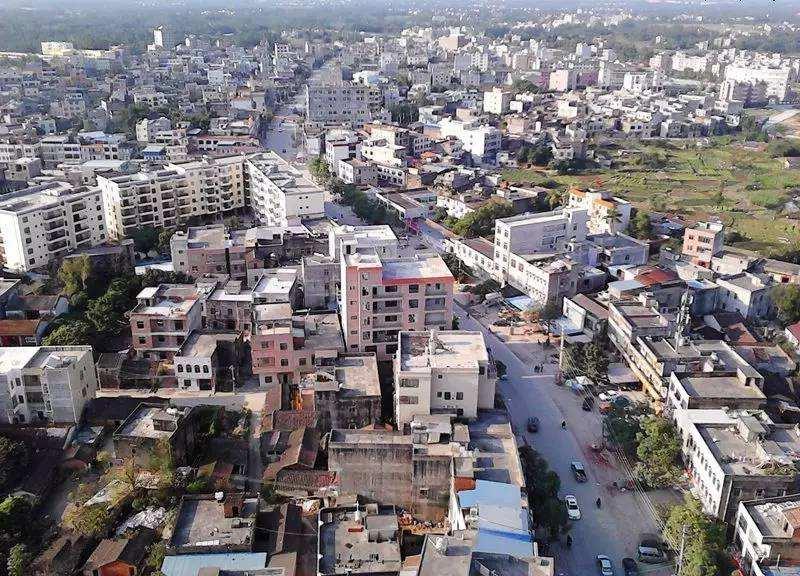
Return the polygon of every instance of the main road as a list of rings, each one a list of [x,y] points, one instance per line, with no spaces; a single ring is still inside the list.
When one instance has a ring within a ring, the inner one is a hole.
[[[606,554],[613,560],[617,574],[622,574],[621,558],[634,557],[641,534],[657,532],[655,521],[638,494],[609,489],[611,482],[625,475],[616,465],[594,455],[587,446],[600,436],[600,418],[596,412],[583,412],[577,400],[568,392],[554,384],[553,366],[545,365],[545,374],[534,373],[532,367],[522,362],[505,343],[460,308],[455,306],[461,329],[482,331],[494,358],[507,366],[507,379],[498,381],[498,391],[504,400],[513,426],[519,435],[546,459],[550,467],[559,475],[561,482],[560,496],[575,494],[582,512],[582,519],[572,523],[571,533],[573,540],[571,549],[560,543],[552,545],[550,552],[556,559],[556,573],[571,576],[588,576],[598,574],[595,557],[599,554]],[[576,483],[569,465],[575,460],[583,462],[587,470],[588,483]],[[527,418],[536,416],[540,420],[539,432],[527,433]],[[669,567],[661,566],[646,570],[648,574],[671,574]],[[602,507],[597,509],[595,500],[601,497]],[[561,424],[565,419],[567,428],[562,430]],[[645,574],[645,566],[639,568]]]

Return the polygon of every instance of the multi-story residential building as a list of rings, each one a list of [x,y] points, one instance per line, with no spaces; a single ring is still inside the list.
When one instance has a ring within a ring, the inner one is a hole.
[[[769,278],[747,272],[718,278],[715,282],[719,288],[718,303],[719,308],[725,311],[738,312],[746,319],[751,320],[759,318],[767,318],[771,316],[773,311],[771,292],[774,286]]]
[[[722,223],[718,222],[699,222],[684,231],[683,244],[682,253],[690,258],[696,264],[708,267],[711,263],[712,257],[720,253],[724,246],[724,227]]]
[[[632,206],[628,201],[614,196],[609,191],[593,190],[582,190],[574,188],[569,191],[568,208],[582,208],[587,210],[588,217],[587,226],[590,234],[615,233],[619,231],[625,231],[629,225]]]
[[[477,238],[465,239],[456,237],[445,239],[445,250],[453,254],[461,260],[475,275],[492,278],[497,278],[499,275],[494,257],[495,247],[490,241],[484,238]]]
[[[222,223],[200,227],[189,227],[186,232],[177,231],[170,240],[171,257],[174,271],[184,273],[195,278],[211,274],[227,274],[232,280],[247,281],[247,269],[254,264],[254,250],[245,244],[246,231],[241,231],[228,233]]]
[[[724,80],[729,82],[733,81],[755,85],[761,83],[765,84],[765,91],[767,98],[781,103],[785,100],[789,92],[789,86],[798,73],[792,65],[775,66],[761,65],[755,62],[740,61],[725,66]]]
[[[344,183],[359,186],[376,186],[378,183],[378,171],[375,164],[354,158],[347,160],[340,160],[338,164],[338,168],[337,172],[339,177]]]
[[[800,494],[792,493],[781,496],[739,502],[735,524],[734,545],[737,549],[736,560],[743,573],[749,576],[778,576],[783,567],[793,571],[800,563],[800,555],[797,549],[797,542],[800,537]]]
[[[445,118],[439,122],[441,137],[456,137],[463,145],[463,149],[471,154],[476,162],[489,165],[496,165],[497,155],[500,151],[501,145],[501,133],[497,128],[481,124],[477,121],[466,122]]]
[[[239,356],[238,352],[241,342],[241,336],[239,332],[195,331],[191,332],[174,357],[174,373],[178,386],[182,390],[201,391],[215,391],[220,381],[232,381]]]
[[[42,346],[29,347],[0,348],[0,396],[4,410],[1,420],[9,424],[20,423],[74,424],[80,423],[84,406],[88,400],[94,398],[98,386],[91,346]]]
[[[258,377],[260,386],[266,390],[271,403],[279,406],[289,403],[291,390],[290,385],[296,385],[302,375],[315,371],[318,364],[335,358],[345,350],[338,314],[326,312],[295,315],[288,303],[255,305],[253,315],[253,330],[251,340],[252,372]]]
[[[448,414],[469,419],[477,418],[478,409],[491,409],[494,405],[495,379],[494,369],[481,332],[455,331],[433,331],[399,332],[399,345],[394,362],[394,394],[395,416],[399,426],[412,422],[416,416],[435,414]]]
[[[372,86],[353,83],[342,83],[340,84],[311,84],[306,86],[306,118],[311,122],[315,122],[335,124],[348,123],[363,123],[374,119],[375,115],[380,112],[382,104],[382,95],[379,88]]]
[[[574,208],[531,214],[526,214],[500,219],[495,222],[494,259],[500,277],[510,273],[514,254],[520,259],[534,254],[549,255],[563,251],[569,242],[585,240],[587,231],[587,212],[585,208]]]
[[[203,298],[207,295],[194,286],[174,284],[163,284],[158,286],[145,288],[137,295],[137,304],[130,313],[130,323],[132,334],[132,344],[137,357],[141,358],[166,360],[170,362],[183,345],[191,332],[200,328],[202,324]]]
[[[63,182],[52,182],[6,194],[0,200],[0,262],[12,270],[28,271],[46,266],[50,262],[61,258],[71,251],[92,247],[104,243],[108,238],[103,208],[104,201],[99,189],[77,188]]]
[[[174,169],[186,175],[192,194],[192,215],[216,214],[244,208],[246,201],[245,176],[244,169],[245,157],[240,155],[214,157],[168,165],[167,169]]]
[[[248,157],[246,167],[251,206],[259,221],[270,226],[286,226],[298,219],[318,218],[324,216],[324,191],[307,179],[296,169],[273,151]]]
[[[404,156],[409,157],[417,157],[424,152],[429,151],[432,146],[432,141],[428,137],[421,133],[415,131],[390,124],[378,123],[373,123],[365,127],[370,133],[369,141],[385,141],[387,145],[401,147],[404,151]]]
[[[671,412],[679,408],[688,409],[713,409],[717,408],[738,409],[762,409],[766,404],[766,397],[762,390],[764,378],[753,368],[744,361],[735,372],[687,372],[679,374],[671,372],[669,390],[667,396],[667,410]],[[707,358],[706,368],[714,369],[713,358]]]
[[[340,263],[332,257],[320,254],[315,254],[310,256],[303,256],[301,266],[303,289],[304,306],[308,308],[321,308],[334,309],[337,303],[340,287]]]
[[[215,330],[231,330],[249,336],[252,324],[253,296],[253,291],[242,287],[242,281],[231,280],[222,284],[212,280],[214,287],[203,301],[203,326],[208,329]],[[203,284],[199,280],[198,285]]]
[[[341,293],[339,305],[347,351],[375,352],[379,360],[389,360],[397,350],[397,334],[404,330],[451,329],[454,278],[440,256],[424,255],[405,258],[382,258],[376,253],[342,253],[341,260]]]
[[[119,239],[130,236],[137,230],[145,226],[160,228],[173,228],[193,215],[199,215],[198,208],[193,200],[194,196],[189,178],[185,172],[175,169],[165,169],[149,172],[138,172],[130,175],[110,176],[97,175],[97,181],[102,193],[109,235],[113,239]]]
[[[794,424],[775,424],[762,412],[699,410],[679,410],[674,414],[682,442],[683,458],[689,470],[693,493],[699,498],[705,512],[724,522],[733,523],[740,502],[782,496],[795,489],[798,476],[797,467],[800,450],[800,434]]]
[[[490,114],[502,115],[509,111],[509,107],[513,96],[513,93],[500,87],[494,87],[492,90],[484,92],[483,97],[483,111]]]

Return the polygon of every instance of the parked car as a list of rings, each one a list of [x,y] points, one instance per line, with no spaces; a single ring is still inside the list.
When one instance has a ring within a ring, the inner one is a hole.
[[[638,548],[638,556],[639,562],[651,564],[656,564],[664,562],[667,559],[664,553],[659,547],[640,545]]]
[[[611,560],[608,556],[604,555],[598,555],[596,558],[597,565],[599,570],[599,573],[603,576],[614,576],[613,564]]]
[[[579,461],[573,461],[570,465],[571,470],[577,482],[582,483],[587,482],[587,477],[585,469],[583,464]]]
[[[594,399],[592,396],[588,396],[584,398],[584,399],[581,406],[584,411],[592,411],[594,403]]]
[[[527,430],[532,433],[538,432],[539,428],[539,421],[538,417],[529,417],[527,421]]]
[[[638,576],[639,574],[638,566],[636,562],[633,558],[627,557],[622,559],[622,564],[625,576]]]
[[[581,512],[576,499],[575,495],[566,495],[564,499],[568,514],[568,519],[576,521],[581,519]]]

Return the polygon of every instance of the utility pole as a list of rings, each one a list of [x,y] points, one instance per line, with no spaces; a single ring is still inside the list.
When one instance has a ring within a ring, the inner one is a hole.
[[[682,527],[682,531],[681,540],[678,558],[678,563],[676,576],[681,576],[683,564],[686,534],[687,530],[687,526],[684,524]]]

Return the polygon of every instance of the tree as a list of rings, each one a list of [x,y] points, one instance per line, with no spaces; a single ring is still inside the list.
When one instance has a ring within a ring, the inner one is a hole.
[[[711,200],[713,205],[719,210],[724,210],[726,202],[726,198],[724,192],[724,183],[721,182],[719,187],[715,193],[712,196]]]
[[[93,325],[83,320],[77,319],[68,319],[44,338],[43,344],[49,346],[62,346],[91,345],[96,335],[95,330]]]
[[[445,263],[450,271],[457,280],[461,280],[473,274],[469,267],[464,264],[463,261],[450,252],[442,254],[442,259]]]
[[[308,164],[309,171],[315,181],[323,185],[328,183],[331,177],[331,175],[326,161],[323,156],[319,155],[311,159]]]
[[[680,476],[680,469],[677,464],[681,449],[680,442],[674,424],[665,418],[657,416],[649,416],[641,421],[641,429],[637,435],[637,443],[636,453],[639,460],[636,470],[647,486],[654,488],[660,488],[673,485]]]
[[[30,454],[28,447],[22,442],[14,441],[5,437],[0,437],[0,490],[6,491],[11,488],[24,474],[29,462]]]
[[[159,253],[166,254],[170,252],[170,241],[176,230],[175,228],[164,228],[159,231],[157,241],[156,248]]]
[[[565,505],[557,498],[560,487],[560,479],[557,473],[549,469],[548,462],[530,446],[522,446],[519,451],[528,492],[529,509],[534,523],[543,529],[544,533],[553,539],[566,529],[568,522]]]
[[[134,247],[137,251],[146,253],[156,248],[159,238],[159,234],[157,230],[151,226],[143,226],[135,231],[132,236],[134,241]]]
[[[8,576],[25,576],[30,557],[27,551],[27,548],[24,543],[17,543],[9,549],[7,564],[7,568]]]
[[[446,219],[448,215],[446,208],[442,206],[438,206],[434,208],[430,218],[435,222],[440,223]]]
[[[514,215],[514,210],[512,204],[502,200],[500,201],[491,201],[472,212],[459,219],[453,227],[453,231],[458,235],[470,238],[487,235],[493,233],[494,229],[494,224],[497,219],[508,217]]]
[[[621,408],[612,404],[612,408],[606,415],[603,420],[603,428],[605,436],[609,442],[621,450],[629,457],[633,456],[636,452],[637,442],[637,438],[641,428],[639,413],[644,408],[636,407]],[[647,406],[642,404],[643,407]]]
[[[652,238],[653,234],[652,229],[652,225],[648,214],[642,211],[636,210],[633,217],[630,222],[628,231],[630,235],[636,238],[646,240]]]
[[[649,202],[650,206],[654,211],[659,212],[663,212],[667,210],[668,206],[668,196],[664,193],[660,192],[655,194],[650,198]]]
[[[539,145],[534,148],[531,151],[528,155],[528,159],[529,163],[539,166],[546,166],[552,161],[553,157],[552,151],[550,147],[545,145]]]
[[[609,356],[598,342],[593,341],[584,345],[582,349],[583,354],[582,363],[585,375],[596,384],[601,385],[608,384],[608,376]]]
[[[721,569],[725,566],[725,556],[724,552],[726,543],[724,526],[703,512],[701,502],[692,496],[687,496],[684,504],[674,506],[670,510],[665,524],[664,535],[667,541],[673,543],[684,542],[684,561],[680,574],[684,576],[711,576],[723,573]]]
[[[58,271],[58,279],[64,286],[64,290],[67,295],[71,296],[79,292],[86,291],[93,271],[90,258],[86,254],[72,258],[68,258],[63,261]]]
[[[111,519],[105,505],[101,504],[96,505],[75,507],[65,518],[65,523],[73,528],[80,535],[97,538],[104,536],[108,530],[111,523]]]
[[[389,108],[392,120],[392,121],[401,125],[407,125],[417,121],[419,117],[419,108],[415,104],[408,102],[404,102],[393,106]]]
[[[31,512],[31,506],[28,500],[24,496],[18,495],[16,496],[7,496],[0,504],[0,534],[5,535],[11,535],[19,537],[29,525],[29,516]]]
[[[607,210],[606,215],[606,220],[609,225],[610,232],[615,233],[617,224],[621,223],[622,217],[620,211],[614,206]]]
[[[557,303],[552,301],[548,301],[544,305],[539,312],[539,319],[544,322],[549,326],[551,321],[561,316],[562,312],[561,308]]]
[[[556,189],[552,189],[547,192],[547,202],[550,208],[554,209],[561,205],[564,199],[565,194],[562,190]]]
[[[773,289],[772,294],[772,300],[778,311],[779,317],[782,322],[787,325],[800,321],[800,286],[793,284],[780,284]]]

